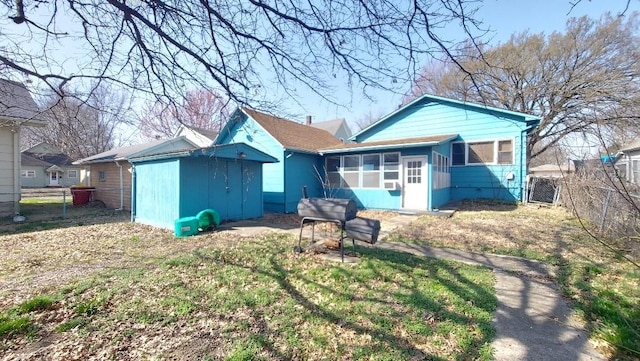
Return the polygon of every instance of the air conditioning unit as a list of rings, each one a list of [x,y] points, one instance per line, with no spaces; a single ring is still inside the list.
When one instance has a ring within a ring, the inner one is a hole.
[[[399,189],[399,185],[397,181],[384,181],[384,189],[389,190],[397,190]]]

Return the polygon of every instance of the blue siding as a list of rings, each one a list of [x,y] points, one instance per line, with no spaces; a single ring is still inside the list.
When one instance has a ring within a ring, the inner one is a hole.
[[[402,199],[400,190],[391,191],[382,189],[341,189],[336,192],[336,197],[350,199],[354,200],[359,208],[364,209],[402,209]]]
[[[286,206],[279,211],[289,213],[297,211],[297,205],[302,196],[302,187],[307,186],[307,193],[309,197],[323,197],[321,180],[324,176],[324,166],[322,158],[318,155],[293,152],[287,152],[287,156],[284,163],[285,167],[285,194]]]
[[[425,99],[410,106],[375,126],[358,135],[358,141],[363,142],[423,136],[450,134],[459,134],[458,138],[454,140],[467,142],[489,140],[512,139],[514,146],[514,165],[478,165],[454,166],[451,170],[451,183],[450,198],[456,200],[470,198],[483,198],[500,199],[508,201],[521,200],[526,174],[526,144],[524,116],[508,113],[504,113],[491,109],[469,108],[462,104],[436,100]],[[443,190],[431,191],[431,206],[436,207],[448,198]],[[450,143],[437,146],[434,150],[446,156],[450,156]],[[515,178],[509,182],[505,178],[509,172],[513,172]]]
[[[469,109],[459,104],[425,100],[410,106],[396,114],[392,117],[357,136],[357,142],[364,142],[417,137],[450,134],[459,134],[463,141],[487,139],[493,139],[503,137],[513,137],[519,134],[525,127],[525,123],[519,120],[524,119],[515,115],[499,113],[491,110],[481,111],[477,108]]]
[[[135,192],[135,221],[141,223],[163,228],[173,229],[175,220],[180,217],[178,205],[179,201],[180,184],[178,175],[179,171],[179,159],[171,159],[137,164],[135,168],[135,177],[136,181]]]
[[[264,209],[269,211],[282,212],[285,210],[285,178],[284,173],[285,161],[284,163],[285,155],[282,145],[278,142],[258,124],[252,119],[241,113],[241,117],[229,123],[224,129],[216,141],[217,144],[244,143],[276,158],[279,163],[268,163],[263,165],[262,173],[264,196]]]
[[[223,220],[233,220],[262,217],[263,211],[261,163],[253,161],[242,161],[223,159],[212,157],[191,157],[187,158],[177,158],[137,163],[135,167],[135,221],[141,223],[173,230],[176,219],[194,215],[205,209],[215,209]]]

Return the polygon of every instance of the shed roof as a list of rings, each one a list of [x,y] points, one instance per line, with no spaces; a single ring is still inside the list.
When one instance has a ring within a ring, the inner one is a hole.
[[[342,142],[327,131],[323,129],[316,128],[289,120],[267,114],[251,109],[242,107],[241,111],[254,120],[277,141],[284,147],[288,149],[316,152],[320,149],[328,147],[342,144]]]
[[[361,143],[352,143],[342,144],[320,150],[321,153],[326,154],[336,153],[359,152],[369,150],[374,150],[393,149],[415,147],[437,145],[454,139],[459,135],[455,134],[448,134],[446,135],[442,135],[422,137],[408,138],[394,139]]]
[[[227,143],[229,144],[214,145],[209,147],[186,150],[136,156],[129,159],[130,162],[134,163],[154,160],[191,157],[211,157],[227,159],[232,159],[254,161],[264,163],[277,163],[277,159],[244,143]]]
[[[23,121],[35,121],[35,123],[45,123],[48,119],[39,109],[25,85],[21,83],[6,79],[0,79],[0,117]]]
[[[151,153],[155,150],[162,151],[167,151],[167,149],[160,149],[166,147],[170,148],[173,147],[172,151],[175,151],[195,148],[195,145],[183,137],[179,137],[166,140],[157,140],[145,143],[117,148],[112,149],[74,162],[74,164],[86,164],[110,162],[121,160],[126,160],[138,156]],[[190,143],[189,147],[185,146]]]

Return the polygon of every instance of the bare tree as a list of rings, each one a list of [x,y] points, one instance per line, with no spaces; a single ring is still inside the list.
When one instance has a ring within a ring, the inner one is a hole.
[[[224,99],[219,95],[209,90],[199,89],[201,90],[189,91],[181,104],[153,102],[148,103],[143,106],[139,120],[139,129],[142,136],[147,139],[154,139],[158,137],[165,138],[172,137],[176,132],[181,124],[192,126],[197,128],[219,132],[222,126],[226,121],[229,115],[229,110],[228,101]]]
[[[568,20],[565,33],[553,33],[549,35],[523,33],[512,36],[510,40],[499,46],[479,52],[483,47],[465,47],[466,59],[459,60],[466,73],[447,61],[436,67],[426,68],[409,95],[415,96],[425,92],[476,102],[507,109],[541,116],[542,120],[538,128],[529,138],[528,155],[535,157],[554,147],[567,135],[579,133],[594,133],[596,124],[602,127],[623,129],[634,126],[638,128],[640,97],[640,61],[640,41],[636,30],[638,26],[638,14],[634,13],[624,17],[613,17],[607,14],[599,20],[593,20],[586,17]]]
[[[118,133],[119,127],[132,124],[129,103],[124,93],[117,92],[104,86],[99,86],[92,90],[86,101],[77,99],[85,96],[78,94],[62,97],[51,91],[40,100],[40,108],[48,109],[48,113],[53,121],[48,122],[47,126],[42,128],[34,127],[26,127],[23,133],[23,145],[28,146],[42,142],[46,142],[56,146],[73,159],[79,159],[103,152],[119,145]]]
[[[253,0],[238,2],[215,0],[152,1],[148,0],[113,0],[80,2],[68,0],[1,0],[0,7],[5,14],[14,14],[0,22],[0,67],[8,68],[44,82],[62,94],[69,84],[89,79],[113,82],[140,91],[166,103],[184,96],[184,89],[210,88],[239,104],[265,105],[265,95],[284,93],[290,95],[305,87],[332,102],[343,101],[332,96],[334,87],[354,86],[366,93],[373,87],[395,87],[398,91],[411,80],[425,58],[434,55],[452,57],[453,40],[442,36],[455,22],[470,39],[480,32],[473,16],[480,2],[476,0],[421,0],[399,3],[392,0],[369,1],[327,0],[309,2]],[[62,50],[68,54],[62,61],[59,55]]]

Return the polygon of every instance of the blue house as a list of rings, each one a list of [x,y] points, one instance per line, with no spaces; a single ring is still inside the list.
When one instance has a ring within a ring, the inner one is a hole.
[[[276,159],[242,143],[238,143],[135,157],[128,160],[132,165],[132,221],[158,227],[172,229],[176,219],[192,216],[205,209],[215,209],[223,220],[234,220],[263,217],[262,164],[276,162]]]
[[[523,200],[523,191],[526,180],[526,147],[527,135],[539,124],[540,118],[525,114],[428,95],[424,95],[389,114],[352,136],[351,140],[357,143],[330,146],[320,150],[325,160],[329,187],[335,188],[337,196],[355,199],[362,208],[433,210],[452,200],[473,199],[480,198],[513,201]]]
[[[263,184],[264,210],[278,212],[295,212],[297,204],[301,197],[302,187],[306,185],[310,197],[322,197],[322,181],[324,177],[324,161],[318,149],[342,145],[343,143],[327,131],[246,108],[238,108],[232,114],[229,120],[216,139],[215,144],[222,144],[245,143],[277,159],[277,163],[265,164],[263,169],[264,175]]]
[[[237,110],[216,141],[220,144],[245,142],[278,159],[279,163],[266,165],[264,169],[265,209],[282,212],[294,212],[301,196],[300,187],[307,186],[311,197],[337,197],[354,199],[360,208],[383,209],[434,210],[452,200],[473,199],[491,199],[509,201],[523,201],[527,159],[526,149],[527,135],[538,125],[540,117],[429,95],[424,95],[389,114],[349,138],[354,143],[344,143],[318,129],[244,108]]]

